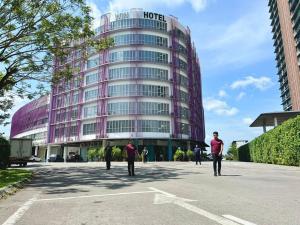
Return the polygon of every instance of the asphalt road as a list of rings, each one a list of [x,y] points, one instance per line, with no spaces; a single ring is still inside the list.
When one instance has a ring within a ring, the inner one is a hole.
[[[127,164],[123,163],[112,163],[111,171],[106,171],[104,163],[67,163],[39,164],[29,165],[28,169],[32,169],[36,172],[33,181],[14,195],[0,201],[0,224],[7,225],[17,224],[21,225],[107,225],[123,224],[138,225],[209,225],[213,224],[232,225],[240,224],[249,225],[300,225],[300,168],[250,163],[230,162],[223,162],[223,177],[213,177],[211,162],[205,162],[200,166],[196,166],[191,162],[176,163],[172,162],[154,163],[136,163],[136,177],[127,177]]]

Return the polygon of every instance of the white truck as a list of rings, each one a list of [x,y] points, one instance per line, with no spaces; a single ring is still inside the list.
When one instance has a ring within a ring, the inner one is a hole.
[[[24,167],[27,165],[27,162],[30,162],[30,158],[32,155],[32,139],[18,138],[14,138],[16,139],[10,139],[10,144],[11,148],[10,149],[9,166],[13,164],[17,164]]]

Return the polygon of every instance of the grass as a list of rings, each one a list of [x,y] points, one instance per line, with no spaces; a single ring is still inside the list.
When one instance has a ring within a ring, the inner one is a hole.
[[[21,181],[32,176],[32,171],[25,170],[21,169],[9,169],[5,170],[0,170],[0,188],[2,188],[16,182]]]

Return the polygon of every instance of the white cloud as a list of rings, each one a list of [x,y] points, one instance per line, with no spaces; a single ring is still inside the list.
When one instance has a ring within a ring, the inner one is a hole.
[[[238,113],[238,109],[234,107],[231,107],[224,101],[212,98],[205,98],[204,101],[204,107],[207,111],[211,111],[219,115],[223,115],[230,116],[236,115]]]
[[[133,8],[137,8],[152,9],[159,6],[174,7],[179,7],[185,4],[190,4],[194,11],[199,12],[205,9],[208,3],[208,0],[138,0],[140,1],[132,0],[111,0],[109,3],[109,10],[112,11],[121,11]]]
[[[238,80],[232,83],[230,87],[233,89],[244,88],[249,86],[253,86],[261,90],[263,90],[267,89],[273,85],[273,84],[272,80],[268,77],[263,76],[259,77],[248,76],[243,79],[239,80]]]
[[[231,24],[222,24],[222,23],[199,26],[199,30],[191,30],[199,35],[199,46],[206,58],[202,57],[207,62],[203,63],[207,68],[214,69],[221,67],[228,66],[241,67],[252,64],[273,56],[272,46],[270,41],[271,39],[271,30],[267,5],[263,0],[261,4],[257,4],[251,8],[249,8],[249,14],[243,14],[240,18],[236,18]]]
[[[223,90],[220,90],[218,94],[219,96],[219,97],[223,98],[228,96],[227,92]]]
[[[91,9],[91,16],[93,17],[93,21],[92,26],[94,29],[100,26],[101,17],[101,13],[102,14],[100,10],[97,6],[96,3],[92,2],[93,1],[88,1],[87,3],[88,5]]]
[[[247,94],[244,92],[240,92],[236,99],[239,100],[240,100]]]
[[[252,118],[248,117],[244,118],[243,119],[243,123],[247,125],[250,125],[254,120]]]

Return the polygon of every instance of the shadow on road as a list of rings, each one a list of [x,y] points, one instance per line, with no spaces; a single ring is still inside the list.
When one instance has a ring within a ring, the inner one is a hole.
[[[113,190],[125,188],[133,185],[138,182],[143,183],[165,181],[171,179],[181,179],[181,176],[195,174],[202,174],[198,172],[187,172],[181,169],[175,168],[169,168],[157,166],[153,168],[145,167],[136,168],[136,176],[132,177],[128,177],[127,164],[123,166],[114,166],[109,172],[102,167],[77,167],[55,168],[40,168],[35,174],[33,181],[26,186],[44,189],[43,190],[45,194],[57,194],[72,193],[89,192],[90,186],[109,189]]]

